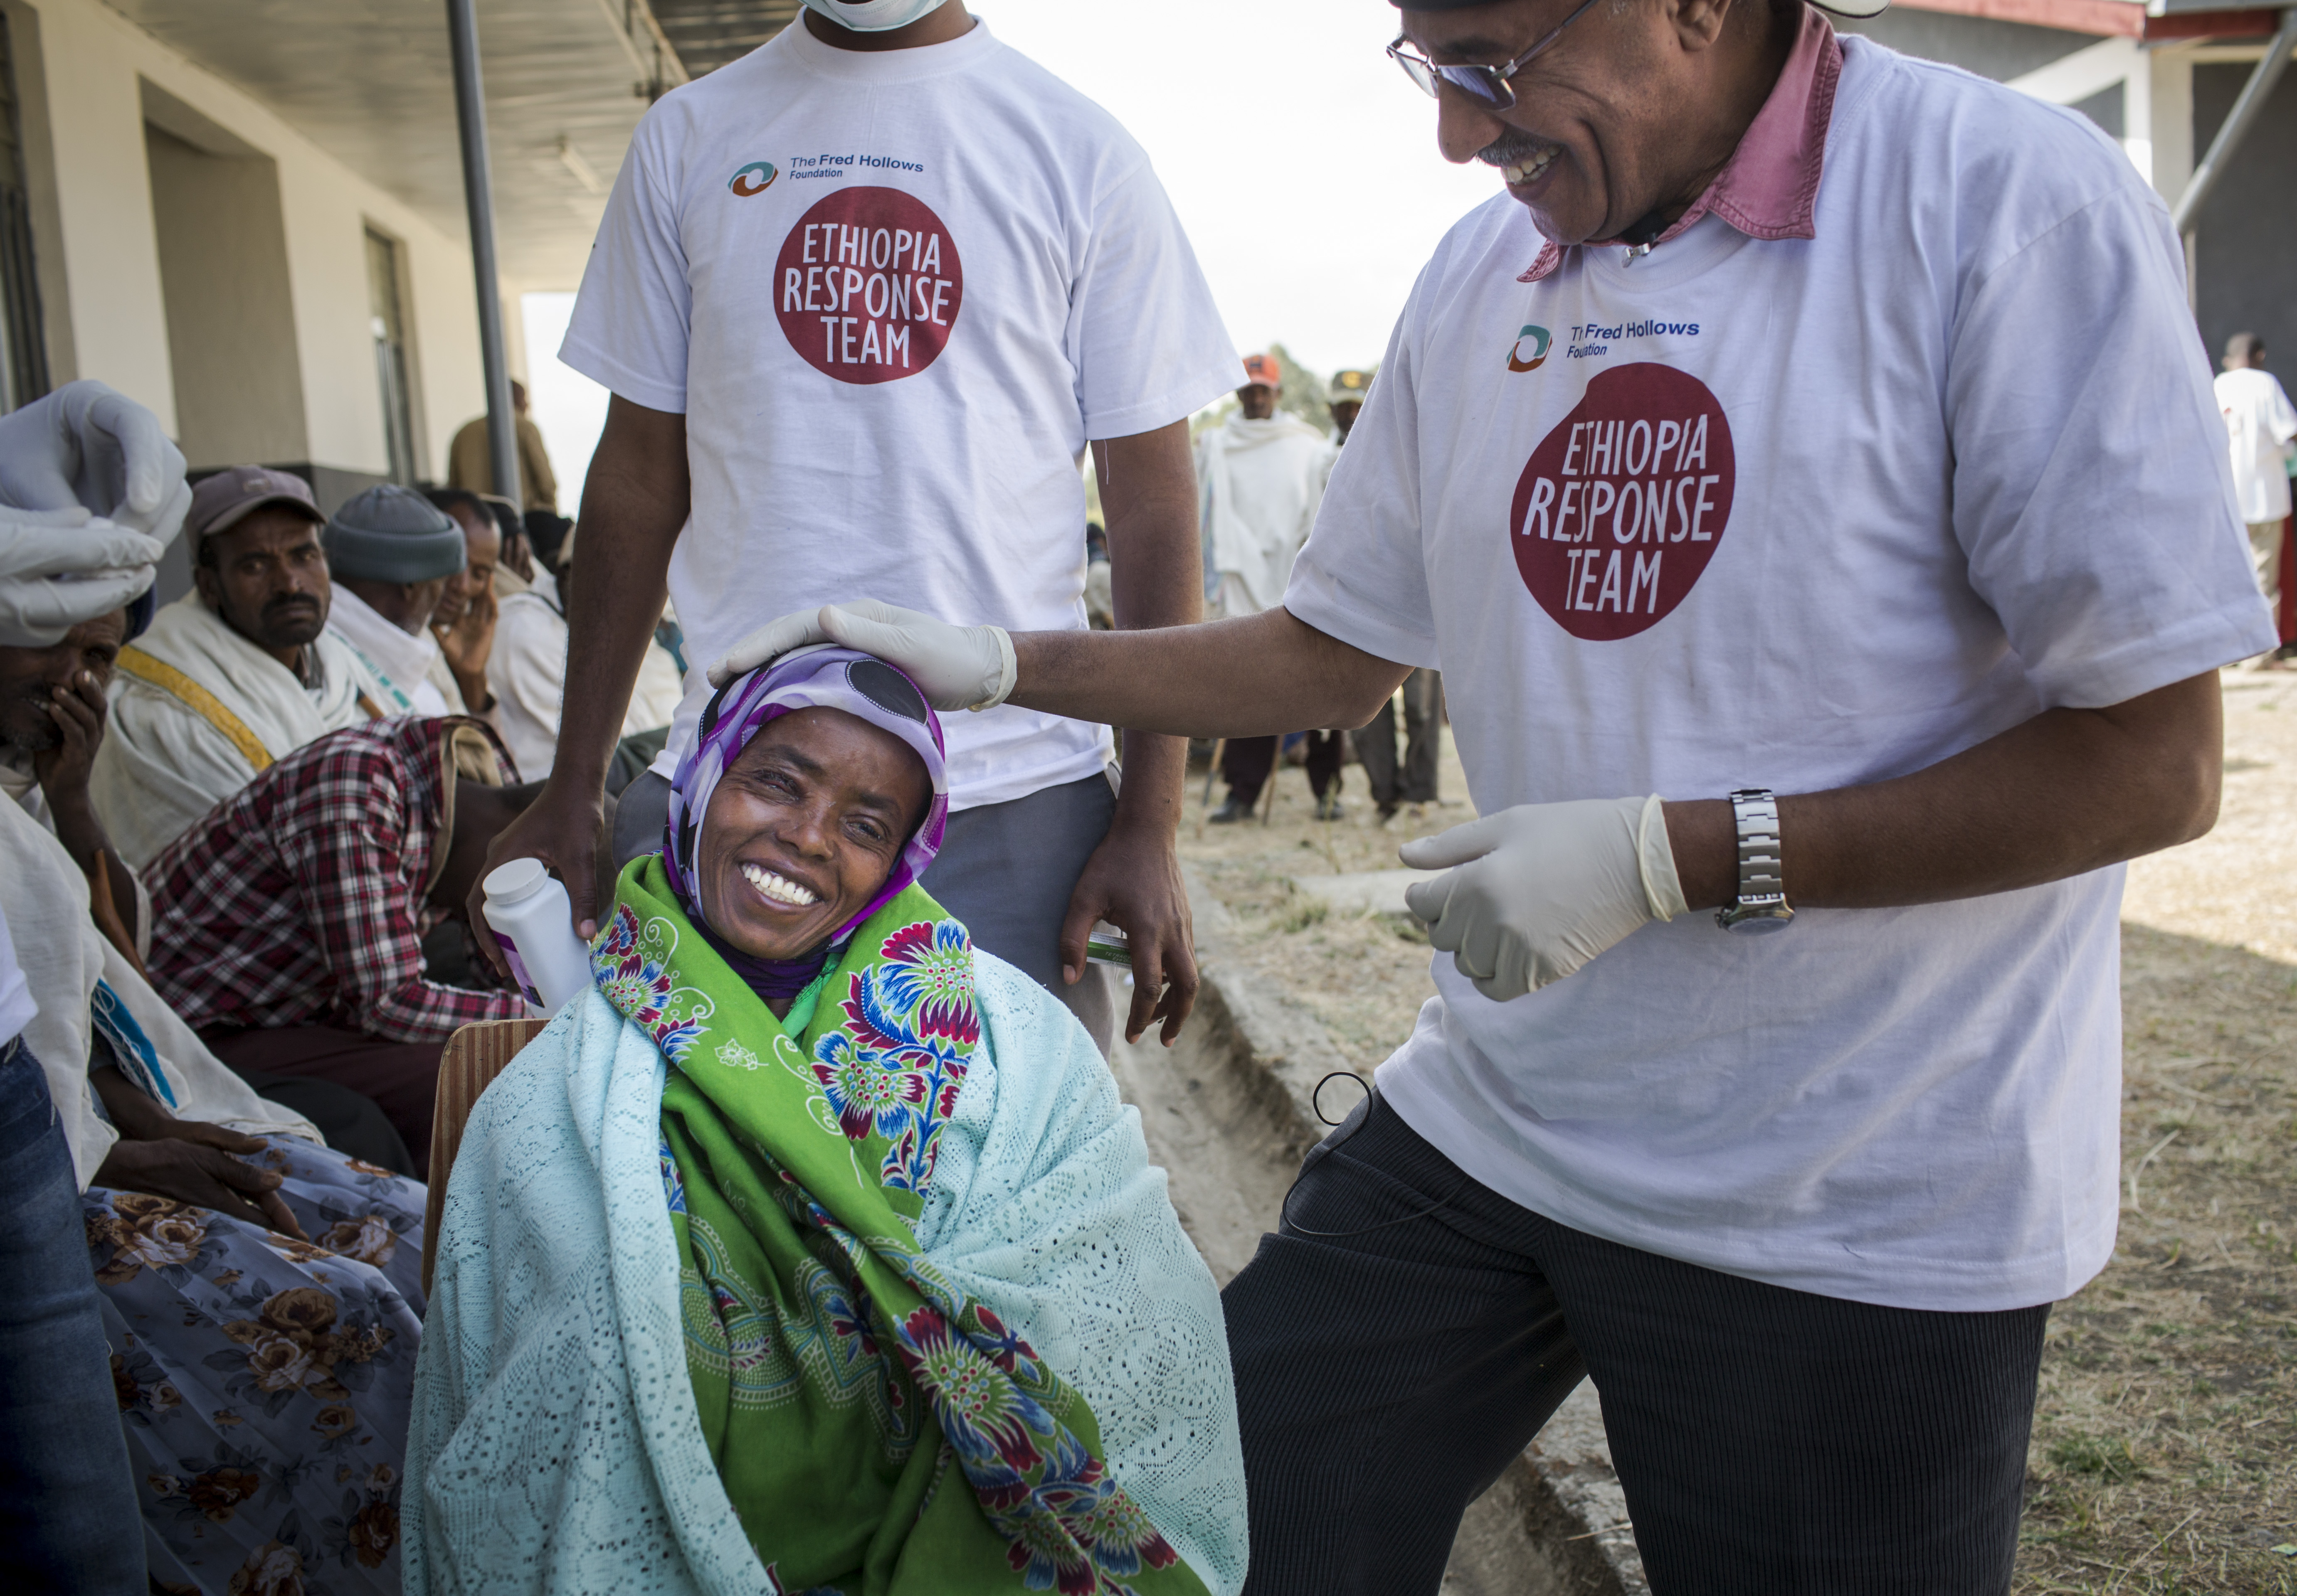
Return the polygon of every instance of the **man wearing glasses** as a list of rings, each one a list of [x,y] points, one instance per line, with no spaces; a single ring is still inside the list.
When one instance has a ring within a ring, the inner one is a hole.
[[[2126,860],[2195,837],[2214,823],[2222,758],[2217,667],[2270,646],[2169,216],[2120,151],[2077,114],[1834,32],[1799,0],[1513,0],[1405,11],[1397,59],[1436,99],[1443,152],[1493,166],[1508,185],[1444,240],[1407,304],[1279,611],[1166,633],[1019,636],[819,613],[788,625],[896,657],[945,695],[1210,736],[1363,720],[1412,667],[1440,667],[1479,819],[1404,850],[1437,958],[1437,992],[1364,1107],[1311,1154],[1275,1233],[1224,1294],[1249,1485],[1252,1592],[1434,1592],[1461,1515],[1584,1376],[1594,1378],[1643,1562],[1657,1592],[2006,1592],[2047,1305],[2089,1280],[2112,1250],[2119,1167],[2118,912]]]

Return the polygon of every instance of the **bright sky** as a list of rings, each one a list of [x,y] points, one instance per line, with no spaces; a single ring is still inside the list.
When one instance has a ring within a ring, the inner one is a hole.
[[[1170,0],[1150,7],[1077,4],[1075,0],[970,0],[999,36],[1112,111],[1146,148],[1187,229],[1239,353],[1280,341],[1302,363],[1320,372],[1377,362],[1415,276],[1448,226],[1500,188],[1488,169],[1449,167],[1434,148],[1434,107],[1383,54],[1399,14],[1386,0]],[[562,338],[571,295],[527,295],[524,310],[534,410],[562,481],[561,507],[572,511],[605,411],[605,393],[549,358]]]

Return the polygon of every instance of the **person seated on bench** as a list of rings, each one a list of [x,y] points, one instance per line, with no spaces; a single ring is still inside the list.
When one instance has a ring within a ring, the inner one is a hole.
[[[120,652],[111,689],[111,727],[92,773],[92,799],[127,865],[140,874],[174,840],[270,766],[327,732],[403,710],[376,668],[326,627],[334,597],[319,536],[324,522],[308,483],[290,473],[247,465],[210,475],[194,489],[184,527],[195,589],[158,610],[148,631]]]
[[[495,733],[474,719],[399,717],[333,731],[271,766],[171,844],[143,875],[154,905],[151,981],[234,1070],[332,1080],[375,1099],[406,1142],[418,1176],[425,1174],[441,1047],[461,1024],[525,1014],[515,991],[448,985],[427,974],[422,936],[440,917],[459,915],[495,835],[531,801],[537,788],[511,786],[512,770]]]
[[[981,951],[918,883],[941,843],[948,804],[941,726],[909,678],[866,654],[814,647],[732,680],[712,698],[672,786],[665,848],[627,867],[591,952],[596,982],[489,1087],[471,1114],[447,1189],[408,1466],[408,1593],[607,1591],[643,1571],[649,1590],[942,1593],[1035,1590],[1235,1592],[1247,1562],[1240,1459],[1223,1323],[1211,1275],[1182,1231],[1139,1128],[1083,1027],[1034,981]]]
[[[0,801],[0,908],[37,1011],[20,1038],[45,1079],[42,1117],[53,1107],[70,1149],[129,1469],[142,1520],[112,1526],[141,1539],[153,1589],[284,1591],[302,1588],[301,1573],[342,1596],[398,1592],[400,1475],[420,1329],[424,1187],[324,1146],[310,1122],[237,1079],[163,1001],[90,915],[90,876],[64,843],[16,802]],[[10,1118],[27,1110],[21,1098],[1,1106]]]

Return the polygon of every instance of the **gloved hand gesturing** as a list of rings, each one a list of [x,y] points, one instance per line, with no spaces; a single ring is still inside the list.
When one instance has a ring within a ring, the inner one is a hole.
[[[1009,633],[996,625],[959,627],[917,612],[869,599],[786,614],[755,629],[710,667],[706,678],[716,687],[796,647],[827,642],[875,655],[905,670],[936,710],[987,709],[1003,702],[1016,683],[1016,660]]]
[[[1649,921],[1687,912],[1658,796],[1521,805],[1403,845],[1404,864],[1448,873],[1409,888],[1406,905],[1428,926],[1432,946],[1453,954],[1455,967],[1486,997],[1503,1002],[1564,978]]]

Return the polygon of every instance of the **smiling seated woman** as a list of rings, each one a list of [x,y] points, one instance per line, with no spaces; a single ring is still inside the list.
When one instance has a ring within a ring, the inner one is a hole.
[[[1069,1012],[1018,971],[983,953],[916,882],[938,849],[948,807],[940,725],[908,677],[866,654],[814,647],[727,684],[674,781],[666,849],[626,868],[593,954],[597,984],[523,1051],[473,1109],[449,1185],[408,1455],[407,1592],[735,1592],[951,1596],[990,1592],[1235,1592],[1247,1564],[1241,1462],[1220,1304],[1094,1044]]]

